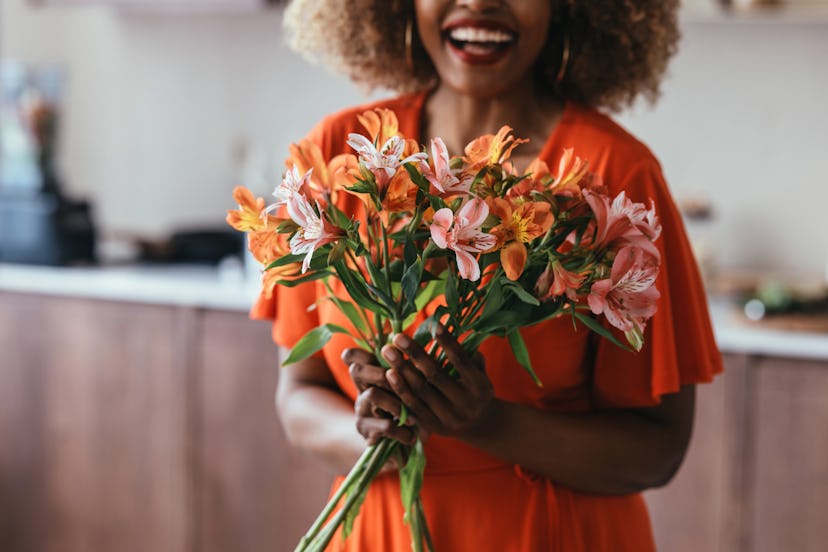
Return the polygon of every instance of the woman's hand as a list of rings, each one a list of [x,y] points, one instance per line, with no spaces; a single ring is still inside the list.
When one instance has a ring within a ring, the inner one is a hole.
[[[436,340],[457,372],[458,378],[452,377],[441,368],[438,362],[419,345],[404,334],[399,334],[394,337],[392,346],[383,347],[382,354],[391,366],[383,375],[389,387],[409,410],[410,415],[414,417],[418,426],[428,432],[455,437],[460,437],[477,432],[484,427],[488,410],[494,399],[493,387],[484,370],[483,361],[480,355],[470,355],[465,352],[457,340],[439,325],[436,332]]]
[[[398,422],[402,412],[402,404],[399,398],[391,389],[385,377],[385,368],[380,366],[373,355],[361,349],[352,348],[344,351],[342,357],[349,367],[349,372],[359,392],[355,402],[356,424],[358,431],[371,446],[384,437],[395,439],[406,445],[413,445],[417,437],[417,430],[410,419],[401,427]]]

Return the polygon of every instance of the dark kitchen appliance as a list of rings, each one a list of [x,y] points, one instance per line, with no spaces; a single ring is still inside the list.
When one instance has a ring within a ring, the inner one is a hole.
[[[9,62],[0,65],[0,262],[11,262],[53,265],[95,261],[95,231],[91,206],[87,201],[68,198],[62,192],[54,161],[58,122],[58,111],[62,74],[59,68],[52,66],[33,68]]]

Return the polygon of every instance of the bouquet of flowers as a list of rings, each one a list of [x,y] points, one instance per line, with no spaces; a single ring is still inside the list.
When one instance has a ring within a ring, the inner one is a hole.
[[[335,333],[345,333],[384,364],[380,350],[395,333],[407,332],[442,363],[447,373],[457,376],[433,336],[438,324],[459,339],[467,352],[474,352],[488,336],[506,337],[518,362],[540,386],[519,329],[563,314],[621,346],[641,349],[646,321],[654,314],[658,292],[654,285],[660,265],[660,253],[653,243],[661,233],[654,207],[632,202],[623,192],[611,199],[598,176],[588,171],[587,162],[566,149],[554,171],[538,159],[520,173],[509,160],[512,151],[526,140],[516,139],[506,125],[496,134],[481,136],[467,145],[463,156],[451,157],[440,137],[432,140],[429,151],[401,135],[394,112],[378,109],[363,113],[359,119],[367,134],[350,134],[346,143],[356,152],[325,161],[318,147],[306,140],[292,146],[286,174],[273,193],[276,202],[268,206],[242,186],[233,191],[240,208],[228,212],[227,221],[235,228],[248,234],[250,252],[264,265],[263,292],[268,297],[277,285],[292,287],[315,281],[324,285],[329,299],[348,318],[350,328],[326,323],[310,331],[292,349],[284,364],[300,361],[319,351]],[[295,550],[323,551],[340,526],[346,538],[372,479],[394,454],[405,464],[400,470],[401,494],[415,550],[433,549],[419,496],[425,461],[421,442],[406,450],[396,441],[385,439],[367,449]],[[359,208],[347,213],[340,208],[342,194],[353,194]],[[329,280],[338,279],[347,293],[335,294]]]

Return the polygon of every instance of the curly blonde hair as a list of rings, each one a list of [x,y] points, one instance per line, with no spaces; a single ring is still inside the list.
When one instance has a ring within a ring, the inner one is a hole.
[[[609,2],[574,0],[549,0],[554,4],[548,42],[536,65],[536,76],[549,90],[551,94],[615,112],[630,105],[640,94],[653,104],[660,94],[660,83],[670,58],[676,52],[679,33],[677,22],[678,0],[617,0]],[[414,31],[411,67],[406,62],[405,34],[407,21],[414,21],[414,0],[292,0],[285,12],[284,25],[288,35],[288,44],[311,61],[348,76],[351,80],[367,89],[384,88],[404,93],[433,86],[439,77]],[[556,80],[567,46],[569,54],[563,79]]]

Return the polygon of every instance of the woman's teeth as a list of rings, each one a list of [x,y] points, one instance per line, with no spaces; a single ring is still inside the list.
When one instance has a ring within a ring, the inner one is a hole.
[[[466,43],[475,43],[494,44],[498,45],[507,43],[513,41],[513,35],[499,30],[470,27],[457,27],[450,30],[449,37],[454,41]]]

